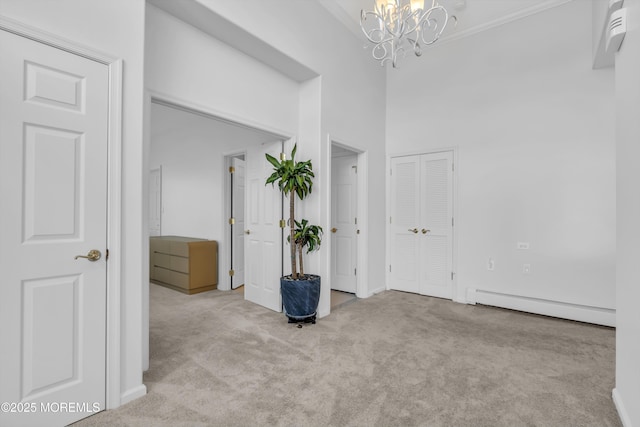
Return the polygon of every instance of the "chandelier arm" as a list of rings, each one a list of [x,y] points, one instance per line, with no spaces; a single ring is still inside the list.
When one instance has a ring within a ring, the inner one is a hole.
[[[436,42],[442,34],[448,23],[449,17],[447,10],[439,5],[430,9],[425,16],[429,15],[435,10],[441,10],[444,15],[444,22],[440,27],[437,20],[432,20],[428,16],[423,24],[427,24],[431,21],[435,23],[435,28],[433,32],[433,37],[429,40],[425,39],[425,35],[426,31],[421,31],[420,37],[425,45],[430,45]]]
[[[377,28],[372,29],[368,31],[365,28],[364,21],[366,21],[368,15],[373,16],[378,22],[379,25],[383,21],[381,17],[376,12],[370,11],[366,11],[362,10],[361,13],[360,26],[362,31],[368,40],[373,43],[377,43],[381,42],[371,37],[371,33],[372,34],[380,32],[384,36],[384,30]]]
[[[414,11],[410,14],[404,19],[404,23],[406,26],[404,32],[405,35],[408,35],[416,31],[423,23],[427,13],[421,14],[422,10],[418,9],[419,10]],[[410,27],[410,23],[414,23],[413,27]]]
[[[386,45],[387,45],[388,41],[384,41],[386,42],[376,44],[372,50],[372,56],[377,60],[383,60],[388,56],[389,52],[389,50]],[[378,51],[381,51],[381,54],[377,54]]]

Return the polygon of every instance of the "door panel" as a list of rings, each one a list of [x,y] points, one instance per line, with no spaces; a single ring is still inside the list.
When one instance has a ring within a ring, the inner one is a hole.
[[[356,278],[357,252],[357,226],[356,222],[357,206],[357,177],[356,172],[357,158],[356,154],[342,157],[336,157],[332,159],[332,216],[331,221],[332,225],[331,244],[331,285],[333,289],[355,294],[357,285]]]
[[[245,299],[275,311],[281,312],[280,279],[282,272],[282,234],[279,222],[282,212],[282,196],[277,186],[265,185],[266,178],[271,174],[271,165],[265,160],[265,152],[277,158],[282,149],[282,142],[276,142],[248,148],[245,166],[247,189],[246,199],[248,215],[246,220],[245,249]]]
[[[0,289],[0,377],[0,402],[32,404],[38,408],[49,403],[70,402],[86,403],[81,411],[71,412],[0,413],[0,425],[65,425],[89,415],[105,407],[106,269],[104,254],[106,249],[108,105],[108,66],[0,30],[0,91],[0,200],[0,276],[4,280]],[[92,249],[102,251],[102,258],[94,262],[76,256],[85,254]]]
[[[86,168],[81,152],[85,137],[77,132],[55,129],[25,123],[24,132],[24,206],[25,243],[37,240],[76,240],[80,234],[79,211],[82,201],[79,192]]]

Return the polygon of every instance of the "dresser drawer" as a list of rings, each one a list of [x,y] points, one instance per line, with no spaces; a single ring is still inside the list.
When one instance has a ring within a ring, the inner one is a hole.
[[[165,269],[171,270],[183,273],[189,273],[189,258],[185,257],[169,255],[162,253],[157,252],[154,256],[154,267],[161,267]]]
[[[185,257],[189,257],[189,242],[182,240],[156,239],[153,243],[153,248],[155,252],[160,253]]]
[[[189,285],[190,283],[188,274],[166,269],[161,267],[154,267],[154,275],[153,273],[154,280],[176,286],[185,290],[189,290]]]

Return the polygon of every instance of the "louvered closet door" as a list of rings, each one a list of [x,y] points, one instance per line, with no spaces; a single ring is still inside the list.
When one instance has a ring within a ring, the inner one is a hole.
[[[419,201],[420,183],[420,164],[418,155],[392,158],[391,163],[391,194],[390,243],[391,247],[390,260],[390,288],[398,290],[419,293],[420,264],[418,235],[412,230],[417,230],[420,220],[420,205]]]
[[[419,239],[420,243],[421,265],[420,294],[452,299],[452,282],[451,278],[452,266],[452,171],[452,153],[448,152],[420,155],[421,177],[421,186],[420,209],[421,215]]]
[[[453,210],[452,152],[436,153],[392,158],[391,163],[390,274],[390,288],[393,289],[452,299],[452,262]]]

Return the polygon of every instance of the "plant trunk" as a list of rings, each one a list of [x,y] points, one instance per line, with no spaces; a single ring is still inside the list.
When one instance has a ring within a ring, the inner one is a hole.
[[[296,245],[294,237],[295,233],[294,207],[295,195],[295,189],[292,189],[290,193],[290,217],[289,221],[290,225],[290,244],[291,254],[290,256],[291,260],[291,264],[292,278],[296,280],[298,279],[298,274],[296,266]]]
[[[298,244],[299,260],[300,271],[300,275],[304,278],[303,256],[303,246],[300,244]]]

